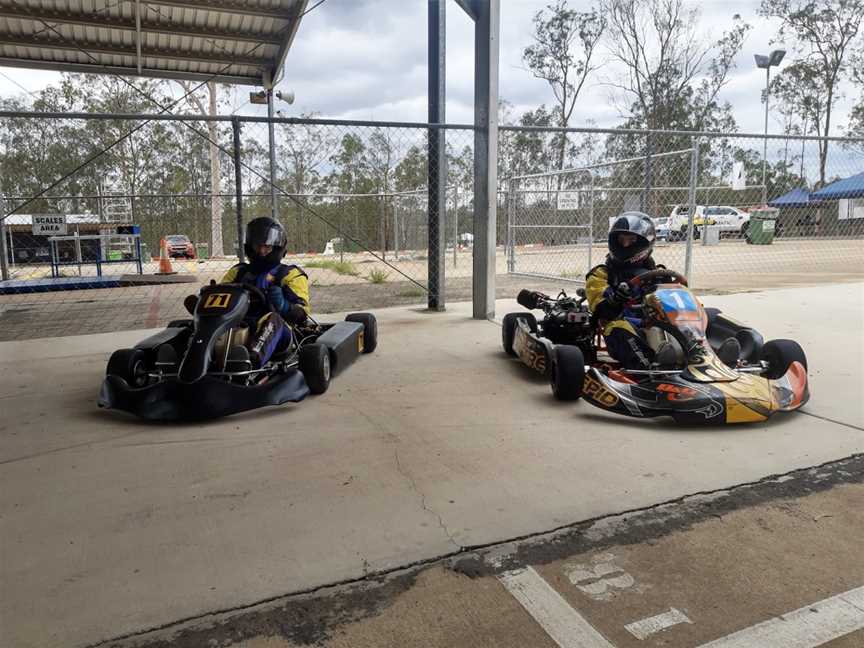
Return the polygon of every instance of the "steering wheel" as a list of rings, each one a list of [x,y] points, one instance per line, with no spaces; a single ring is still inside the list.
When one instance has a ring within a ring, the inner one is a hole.
[[[649,271],[636,276],[630,279],[628,283],[631,291],[644,293],[648,292],[661,283],[676,283],[684,286],[688,285],[686,277],[673,270],[662,268]]]

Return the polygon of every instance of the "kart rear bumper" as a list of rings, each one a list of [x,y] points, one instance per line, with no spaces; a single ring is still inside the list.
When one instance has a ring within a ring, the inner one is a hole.
[[[266,406],[274,406],[289,402],[301,402],[309,393],[309,389],[301,372],[295,370],[289,373],[272,377],[266,384],[255,386],[244,386],[207,376],[192,383],[183,383],[173,379],[168,379],[140,388],[133,388],[123,379],[113,375],[107,376],[101,386],[98,402],[99,407],[126,411],[147,420],[160,421],[190,421],[211,419]]]

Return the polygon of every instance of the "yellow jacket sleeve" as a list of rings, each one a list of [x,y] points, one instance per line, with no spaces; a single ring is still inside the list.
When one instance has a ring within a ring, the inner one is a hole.
[[[307,314],[311,313],[311,309],[308,280],[306,276],[298,268],[292,268],[285,276],[282,280],[281,286],[289,291],[299,299],[299,304],[303,307]]]
[[[603,299],[604,292],[608,286],[608,273],[606,268],[602,266],[598,266],[590,271],[586,278],[586,285],[585,290],[589,308],[593,314],[596,310],[598,305]]]
[[[219,283],[231,283],[235,282],[238,274],[238,266],[233,266],[227,270],[227,271],[220,280]]]

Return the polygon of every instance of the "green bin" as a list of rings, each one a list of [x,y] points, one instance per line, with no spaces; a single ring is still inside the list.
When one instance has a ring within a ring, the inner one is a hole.
[[[208,258],[209,250],[209,243],[198,243],[196,246],[196,255],[199,260],[205,260]]]
[[[778,210],[774,209],[762,209],[751,212],[750,218],[746,236],[747,243],[758,245],[769,245],[773,242],[778,214]]]

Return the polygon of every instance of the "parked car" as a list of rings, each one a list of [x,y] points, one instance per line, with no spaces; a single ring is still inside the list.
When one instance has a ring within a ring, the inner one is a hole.
[[[714,206],[705,208],[704,213],[705,218],[709,220],[709,224],[711,224],[719,226],[721,235],[726,234],[743,237],[746,233],[749,226],[750,214],[743,210],[735,207],[727,206]]]
[[[167,245],[168,255],[172,258],[179,258],[194,259],[196,255],[193,242],[185,234],[174,234],[165,237]]]
[[[744,237],[749,226],[750,214],[744,210],[729,206],[707,206],[697,205],[693,221],[695,228],[693,238],[698,240],[702,234],[700,230],[703,225],[718,225],[722,234],[739,236]],[[667,219],[660,226],[655,220],[655,227],[658,231],[656,236],[670,241],[687,239],[688,215],[689,205],[676,205]]]

